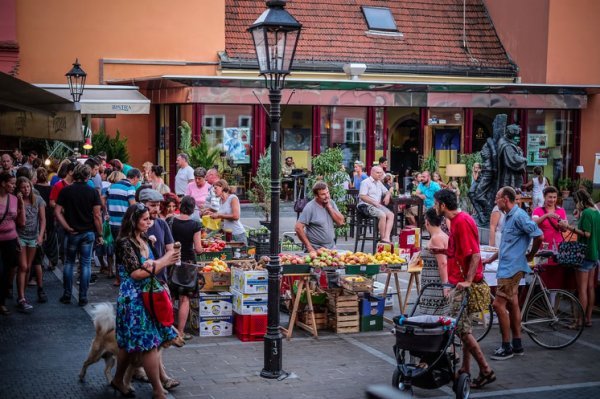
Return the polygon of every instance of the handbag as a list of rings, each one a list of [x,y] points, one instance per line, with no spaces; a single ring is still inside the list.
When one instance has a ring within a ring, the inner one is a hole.
[[[155,275],[155,266],[153,266],[149,281],[142,287],[142,295],[144,306],[147,311],[153,319],[165,327],[171,327],[174,323],[174,316],[172,300],[168,289],[159,282]]]
[[[556,256],[556,260],[559,264],[569,266],[578,266],[583,264],[587,250],[587,245],[583,243],[575,241],[569,241],[573,234],[572,231],[568,238],[559,244],[558,248],[558,252]]]
[[[197,267],[194,265],[174,265],[171,271],[170,282],[177,287],[182,288],[194,290],[198,284],[198,276]]]
[[[111,231],[110,225],[108,220],[103,221],[103,229],[102,236],[104,241],[104,245],[108,246],[112,246],[114,242],[114,238]]]

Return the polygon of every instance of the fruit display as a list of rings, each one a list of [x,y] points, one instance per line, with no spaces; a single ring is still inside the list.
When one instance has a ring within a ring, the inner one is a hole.
[[[322,248],[311,254],[290,254],[286,253],[280,254],[280,261],[282,265],[298,264],[299,265],[310,265],[314,267],[338,267],[342,268],[348,265],[380,265],[385,264],[389,265],[406,263],[405,259],[397,254],[386,252],[379,252],[374,255],[361,252],[348,252],[340,253],[336,250],[330,250]]]
[[[233,268],[238,268],[244,271],[257,271],[266,270],[266,265],[269,261],[269,257],[264,256],[257,262],[254,260],[232,260],[227,263]]]
[[[222,252],[226,245],[225,241],[218,239],[214,240],[205,242],[205,247],[203,248],[204,252]]]
[[[375,254],[376,265],[377,264],[384,264],[388,265],[401,264],[406,263],[406,259],[397,254],[388,252],[380,252]]]
[[[214,258],[213,260],[208,263],[202,268],[202,272],[215,272],[219,273],[230,272],[230,268],[228,267],[227,263],[222,260],[218,258]]]

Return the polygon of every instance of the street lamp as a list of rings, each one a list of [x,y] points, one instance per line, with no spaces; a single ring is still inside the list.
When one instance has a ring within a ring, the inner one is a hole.
[[[296,49],[297,43],[302,25],[284,9],[286,1],[282,0],[271,0],[266,2],[268,9],[247,29],[252,35],[260,73],[265,79],[266,88],[269,90],[270,112],[271,178],[271,210],[270,261],[267,267],[268,273],[268,324],[264,342],[264,367],[260,375],[265,378],[277,378],[286,374],[282,369],[282,336],[280,332],[279,304],[280,296],[279,272],[281,268],[279,260],[279,218],[280,186],[280,147],[281,91],[284,86],[285,77],[290,74]]]
[[[75,103],[79,102],[85,86],[85,82],[87,74],[83,70],[78,62],[77,58],[70,71],[65,74],[67,78],[69,89]]]

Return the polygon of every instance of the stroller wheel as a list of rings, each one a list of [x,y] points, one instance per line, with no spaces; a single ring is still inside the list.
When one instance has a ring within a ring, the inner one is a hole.
[[[470,395],[470,383],[471,385],[470,375],[467,373],[461,373],[458,378],[455,384],[456,390],[456,399],[468,399]]]
[[[400,371],[396,368],[393,375],[392,382],[393,387],[397,388],[401,391],[409,391],[412,389],[411,385],[404,382],[401,377]]]

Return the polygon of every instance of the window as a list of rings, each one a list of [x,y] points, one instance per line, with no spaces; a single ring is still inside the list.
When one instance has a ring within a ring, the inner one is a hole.
[[[212,131],[212,132],[216,132],[218,130],[222,130],[225,125],[225,117],[222,115],[208,115],[204,117],[204,122],[203,127]]]
[[[397,26],[389,8],[381,7],[372,7],[362,6],[362,11],[365,17],[369,30],[373,30],[391,32],[398,32]]]
[[[364,120],[355,118],[345,118],[345,139],[346,143],[364,143]]]
[[[244,115],[240,115],[239,118],[239,122],[238,127],[243,128],[249,128],[251,127],[251,123],[252,117],[250,116]]]

